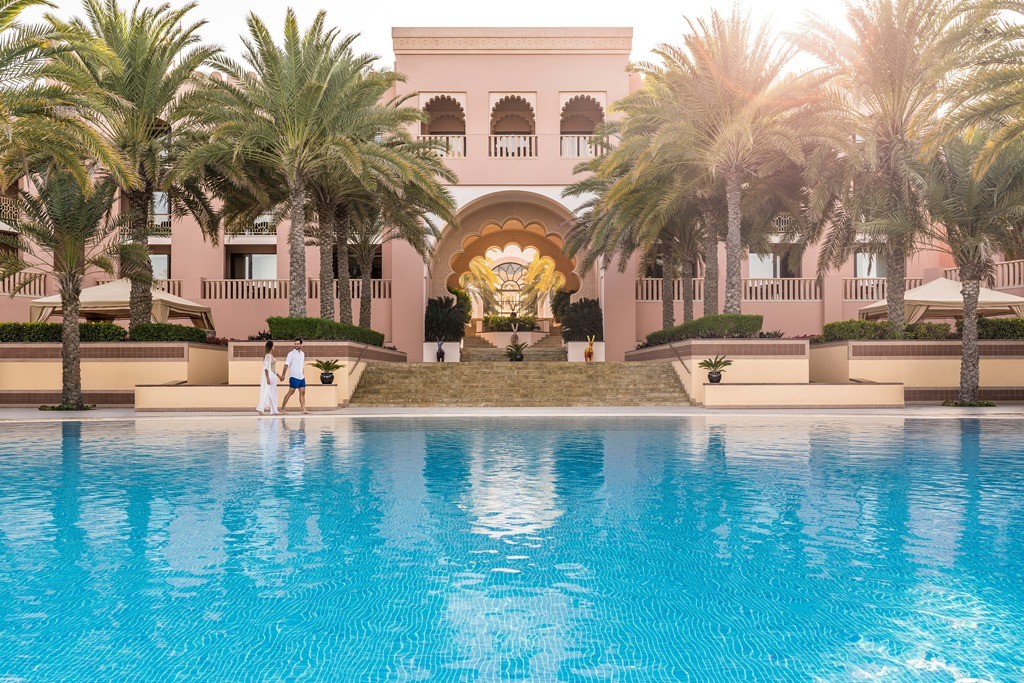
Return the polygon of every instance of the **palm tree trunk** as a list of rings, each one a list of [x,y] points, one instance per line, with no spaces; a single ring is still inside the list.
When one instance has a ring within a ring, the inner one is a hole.
[[[741,268],[742,247],[741,236],[741,177],[738,172],[730,171],[726,178],[726,191],[728,214],[726,245],[726,288],[723,312],[729,314],[741,314],[741,289],[742,285]]]
[[[972,403],[978,400],[980,365],[978,334],[978,304],[980,288],[980,279],[963,279],[962,284],[963,310],[962,339],[962,349],[958,403]]]
[[[705,219],[707,231],[704,258],[705,266],[703,299],[704,315],[717,314],[719,310],[719,291],[718,284],[719,280],[718,237],[718,223],[705,214]]]
[[[335,238],[338,279],[339,317],[341,322],[351,324],[353,321],[351,299],[351,290],[349,274],[349,239],[350,219],[348,208],[342,204],[338,206],[335,226],[336,234]]]
[[[693,309],[694,299],[693,292],[694,262],[690,259],[683,259],[681,266],[681,272],[683,295],[683,321],[687,322],[693,319]]]
[[[902,337],[905,331],[906,324],[905,313],[906,265],[906,252],[902,246],[891,246],[888,251],[886,262],[886,291],[888,324],[892,334],[897,337]]]
[[[131,277],[129,329],[133,329],[138,325],[152,322],[152,263],[147,259],[144,263],[138,265],[144,270],[141,277]],[[148,240],[150,229],[153,192],[144,189],[127,192],[128,208],[130,220],[129,237],[132,243],[148,247]]]
[[[334,278],[333,273],[334,267],[335,221],[334,206],[322,206],[318,209],[320,262],[319,271],[320,293],[320,317],[334,321]]]
[[[671,247],[668,242],[661,242],[661,260],[662,276],[661,291],[663,330],[673,327],[675,323],[674,314],[674,286],[675,266]]]
[[[359,326],[367,329],[371,328],[372,286],[372,264],[374,254],[371,253],[368,262],[360,262],[360,269],[361,284],[360,301]]]
[[[61,291],[62,313],[62,381],[61,406],[76,410],[83,410],[85,406],[82,394],[81,379],[79,311],[80,307],[81,281],[62,283]]]
[[[306,317],[306,272],[305,249],[305,178],[299,175],[294,180],[289,190],[291,223],[289,239],[289,317]]]

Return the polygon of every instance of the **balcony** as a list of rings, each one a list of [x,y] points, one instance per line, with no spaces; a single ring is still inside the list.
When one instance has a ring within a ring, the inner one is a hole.
[[[224,279],[210,280],[203,278],[201,282],[201,298],[211,300],[275,300],[288,299],[289,293],[289,281],[281,279],[268,280]]]
[[[743,301],[758,302],[770,302],[783,301],[787,302],[804,301],[821,301],[821,282],[815,278],[746,278],[742,280],[741,293]]]
[[[843,301],[863,301],[872,302],[884,300],[886,296],[886,278],[866,277],[862,278],[843,278]],[[923,282],[923,278],[905,278],[905,288],[910,289],[920,286]]]
[[[440,156],[444,158],[464,158],[466,155],[466,135],[422,135],[417,137],[423,141],[428,141],[435,145]]]
[[[1024,259],[995,263],[992,286],[996,290],[1024,288]],[[947,279],[958,281],[960,280],[958,268],[950,268],[945,270],[944,275]]]
[[[638,278],[636,282],[636,302],[660,302],[662,298],[662,280],[658,278]],[[704,278],[693,278],[692,283],[694,301],[703,301]],[[674,281],[674,301],[683,301],[683,280],[677,277]]]
[[[40,298],[48,295],[48,277],[43,274],[35,274],[22,272],[0,280],[0,295],[28,298]],[[19,287],[24,287],[19,291],[15,292]]]
[[[373,279],[371,282],[371,299],[391,299],[391,279]],[[310,299],[319,299],[321,290],[319,279],[309,279],[307,286],[307,297]],[[361,299],[362,285],[362,280],[350,279],[349,283],[350,287],[350,299]],[[334,298],[338,298],[339,293],[338,286],[338,281],[334,280],[333,286]]]
[[[538,137],[533,135],[508,134],[510,135],[488,135],[488,155],[493,158],[533,158],[538,156]]]
[[[563,158],[575,158],[579,159],[590,158],[598,156],[599,152],[595,146],[590,143],[592,136],[586,135],[560,135],[560,156]]]
[[[149,237],[166,238],[170,238],[172,226],[171,217],[169,214],[153,214],[152,220],[149,232]]]
[[[174,296],[182,297],[182,285],[183,281],[179,279],[153,279],[153,288],[169,293]],[[97,281],[97,285],[107,284],[113,281],[109,279],[102,279]]]

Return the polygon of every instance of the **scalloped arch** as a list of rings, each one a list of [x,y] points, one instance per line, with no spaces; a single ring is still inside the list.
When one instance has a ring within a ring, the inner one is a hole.
[[[604,106],[593,97],[589,95],[577,95],[567,100],[561,111],[561,117],[565,119],[567,111],[574,105],[580,105],[584,103],[592,104],[597,110],[603,120],[605,116]],[[569,112],[570,116],[578,112]]]

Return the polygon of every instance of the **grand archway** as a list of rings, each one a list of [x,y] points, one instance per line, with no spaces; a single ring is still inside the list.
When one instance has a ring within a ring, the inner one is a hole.
[[[597,276],[593,271],[584,276],[579,273],[576,262],[564,252],[564,240],[573,214],[554,199],[530,192],[509,190],[486,195],[466,204],[458,214],[458,227],[446,226],[432,258],[430,268],[430,297],[443,296],[452,288],[458,287],[461,276],[466,273],[472,260],[478,257],[488,257],[495,266],[508,266],[500,269],[503,280],[515,280],[516,265],[525,266],[534,257],[551,258],[555,268],[565,279],[565,288],[579,292],[576,296],[597,297]]]

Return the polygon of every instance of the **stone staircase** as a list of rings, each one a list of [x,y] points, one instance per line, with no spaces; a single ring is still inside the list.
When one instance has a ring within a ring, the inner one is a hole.
[[[548,362],[567,361],[567,356],[561,338],[561,333],[557,329],[534,344],[527,347],[524,351],[524,362]],[[505,349],[496,347],[485,339],[474,334],[469,334],[464,338],[461,356],[461,362],[495,362],[508,361]]]
[[[479,360],[467,363],[372,363],[368,365],[351,400],[351,406],[466,407],[623,406],[688,406],[690,401],[670,362],[615,362],[586,364],[561,362],[488,362]]]

